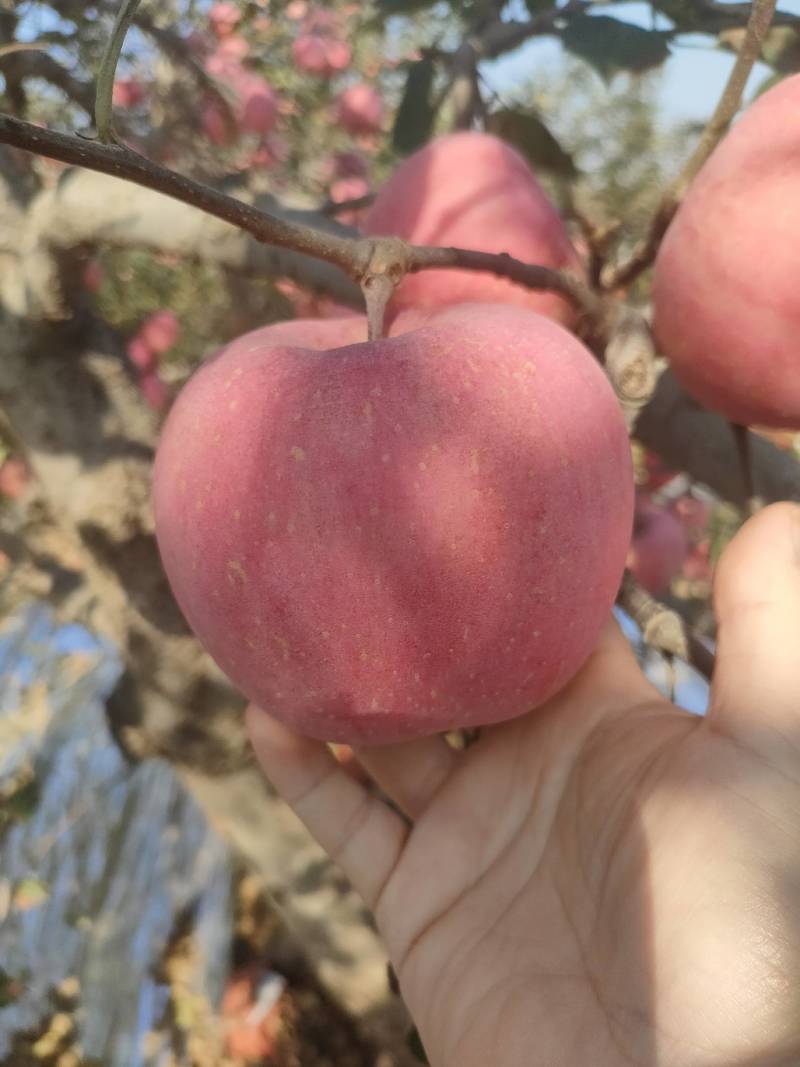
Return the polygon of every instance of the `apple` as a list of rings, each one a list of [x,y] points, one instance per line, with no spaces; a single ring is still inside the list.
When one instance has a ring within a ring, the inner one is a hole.
[[[241,20],[242,16],[237,4],[223,1],[212,4],[208,16],[212,31],[217,38],[227,37],[234,33],[236,27]]]
[[[146,341],[140,334],[136,334],[130,340],[127,345],[126,349],[128,357],[135,367],[141,372],[146,372],[154,370],[158,362],[158,356]]]
[[[114,80],[112,92],[112,101],[115,106],[122,109],[135,107],[142,103],[146,97],[146,89],[138,79],[132,78]]]
[[[0,466],[0,496],[4,496],[10,499],[19,499],[24,493],[30,481],[31,476],[29,467],[22,457],[12,455],[5,459]]]
[[[154,410],[159,412],[164,410],[167,406],[169,397],[166,385],[159,375],[157,369],[144,370],[139,376],[139,385],[145,402]]]
[[[712,569],[710,559],[710,543],[708,539],[704,539],[691,547],[680,572],[688,581],[710,583],[712,575]]]
[[[140,326],[138,336],[156,355],[163,355],[175,345],[180,335],[181,329],[180,323],[175,313],[169,310],[160,310],[148,316]]]
[[[354,177],[367,178],[369,171],[367,161],[359,153],[350,151],[344,151],[333,154],[333,172],[337,178],[347,178]]]
[[[228,143],[232,138],[233,130],[222,107],[216,100],[208,99],[204,104],[201,111],[201,124],[204,132],[213,145],[222,146]]]
[[[249,41],[237,34],[232,34],[231,36],[223,38],[219,43],[215,53],[224,59],[235,62],[239,62],[248,56],[250,49]]]
[[[738,424],[800,429],[800,273],[797,245],[800,235],[800,153],[798,149],[797,116],[800,106],[800,74],[781,81],[752,104],[711,156],[690,187],[662,243],[655,264],[653,294],[655,335],[677,378],[697,401]]]
[[[153,490],[156,533],[167,577],[188,622],[218,664],[252,701],[309,736],[349,744],[383,743],[512,718],[543,702],[571,678],[589,654],[614,602],[629,544],[633,505],[632,461],[625,424],[612,390],[596,361],[576,338],[550,319],[514,305],[469,305],[444,309],[421,328],[387,339],[324,350],[274,343],[275,333],[257,331],[238,339],[198,370],[176,399],[157,449]]]
[[[352,60],[352,49],[348,43],[337,38],[318,32],[303,32],[293,42],[291,53],[295,66],[303,72],[325,77],[348,68]]]
[[[368,234],[394,234],[415,244],[460,247],[488,252],[506,252],[523,261],[563,269],[578,270],[578,262],[561,219],[524,160],[512,148],[492,135],[474,132],[460,132],[437,138],[404,161],[378,193],[363,225]],[[514,304],[535,309],[568,324],[576,317],[567,302],[552,293],[532,291],[495,275],[461,270],[428,270],[405,277],[389,306],[390,317],[403,309],[433,307],[469,301],[485,301]]]
[[[347,88],[340,93],[336,101],[336,118],[339,125],[352,135],[378,133],[381,128],[384,110],[382,96],[372,87],[362,82]]]
[[[659,507],[645,499],[639,499],[636,504],[633,537],[627,561],[627,565],[641,586],[655,596],[668,590],[672,580],[680,571],[689,550],[688,537],[679,519],[668,510]]]
[[[277,96],[269,84],[261,77],[254,75],[249,78],[243,89],[241,100],[240,128],[245,132],[265,135],[274,127],[278,114],[278,100]]]

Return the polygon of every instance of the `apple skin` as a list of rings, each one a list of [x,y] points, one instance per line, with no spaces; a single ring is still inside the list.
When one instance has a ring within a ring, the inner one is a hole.
[[[640,499],[635,506],[634,533],[628,557],[627,565],[641,586],[653,595],[659,595],[668,590],[672,581],[680,572],[689,551],[689,541],[682,523],[671,511],[659,507],[649,501]]]
[[[676,376],[695,400],[738,424],[800,429],[800,263],[797,248],[800,232],[800,152],[798,148],[797,116],[800,111],[800,74],[782,81],[752,104],[708,160],[692,184],[663,241],[655,265],[653,294],[654,329],[659,346],[669,359]]]
[[[611,387],[594,359],[572,335],[542,315],[509,306],[464,305],[431,317],[428,325],[391,339],[323,351],[266,344],[261,330],[238,339],[194,374],[172,408],[156,455],[153,495],[157,537],[167,576],[187,621],[218,664],[254,703],[309,736],[350,744],[378,744],[509,719],[544,701],[568,681],[588,656],[615,598],[630,537],[633,500],[632,462],[625,425]]]
[[[492,135],[475,132],[460,132],[437,138],[404,161],[379,191],[364,221],[364,231],[370,235],[395,235],[418,245],[453,246],[494,253],[506,252],[521,261],[580,272],[578,260],[561,219],[525,161],[511,147]],[[428,270],[405,277],[389,304],[390,317],[407,308],[421,309],[471,301],[515,304],[536,310],[569,325],[576,315],[566,301],[552,293],[530,290],[497,276],[479,272],[452,270]]]

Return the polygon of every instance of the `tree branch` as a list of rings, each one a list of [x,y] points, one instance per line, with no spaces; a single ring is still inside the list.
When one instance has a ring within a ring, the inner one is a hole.
[[[721,416],[700,407],[678,384],[670,370],[663,370],[653,396],[635,421],[632,434],[644,445],[659,454],[671,469],[685,471],[725,499],[744,509],[747,505],[747,494],[736,459],[735,445],[730,424]],[[783,451],[758,435],[749,433],[748,440],[751,469],[755,491],[766,504],[782,500],[800,501],[800,463],[791,453]]]
[[[7,115],[0,114],[0,142],[71,164],[125,179],[193,206],[242,229],[261,242],[313,256],[338,266],[363,287],[374,277],[391,276],[393,285],[398,285],[407,270],[416,271],[432,267],[486,271],[509,278],[528,288],[555,291],[572,301],[600,334],[604,333],[605,305],[580,280],[567,273],[520,262],[507,255],[407,245],[397,238],[347,238],[276,217],[192,179],[174,172],[124,146],[106,145],[40,128]],[[392,262],[387,254],[389,243],[396,256]]]
[[[662,239],[688,187],[725,133],[739,108],[744,89],[773,20],[777,0],[753,0],[745,38],[718,103],[693,153],[679,175],[666,191],[646,236],[634,250],[628,262],[604,272],[602,283],[605,290],[612,291],[630,284],[652,263]]]

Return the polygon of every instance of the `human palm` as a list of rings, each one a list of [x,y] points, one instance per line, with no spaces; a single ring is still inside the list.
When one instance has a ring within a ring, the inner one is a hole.
[[[363,894],[374,913],[432,1064],[443,1067],[546,1067],[626,1064],[737,1067],[800,1063],[800,658],[800,525],[794,507],[770,508],[745,528],[725,555],[715,587],[720,634],[712,707],[704,720],[680,711],[660,697],[644,678],[620,633],[610,623],[588,664],[568,688],[545,707],[512,722],[488,729],[466,753],[456,753],[438,738],[358,752],[359,759],[381,788],[408,815],[411,825],[332,762],[325,747],[298,737],[257,712],[249,717],[254,746],[268,774]]]

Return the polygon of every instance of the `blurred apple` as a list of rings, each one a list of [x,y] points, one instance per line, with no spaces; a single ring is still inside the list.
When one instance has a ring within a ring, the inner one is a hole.
[[[679,574],[689,549],[688,539],[685,530],[677,517],[668,510],[661,508],[641,497],[636,504],[634,519],[633,537],[626,564],[641,586],[654,595],[662,594],[668,590],[673,578]]]

